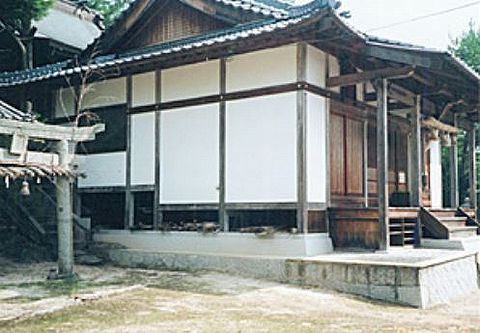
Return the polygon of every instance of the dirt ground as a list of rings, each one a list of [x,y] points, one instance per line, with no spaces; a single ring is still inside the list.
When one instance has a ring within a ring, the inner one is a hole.
[[[111,266],[76,266],[80,279],[74,282],[46,281],[47,272],[55,267],[55,263],[27,264],[16,264],[0,258],[0,333],[7,332],[173,332],[383,332],[480,332],[480,291],[450,305],[426,310],[420,310],[374,302],[364,299],[318,289],[309,289],[209,272],[193,273],[120,268]]]

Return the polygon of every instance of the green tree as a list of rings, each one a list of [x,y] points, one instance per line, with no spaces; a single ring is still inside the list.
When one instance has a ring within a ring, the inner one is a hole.
[[[104,18],[104,23],[106,27],[109,27],[123,10],[127,8],[128,6],[133,0],[75,0],[78,6],[83,7],[88,10],[88,8],[96,11],[100,13]]]
[[[33,64],[32,55],[32,45],[33,39],[36,29],[32,24],[33,20],[38,20],[45,16],[56,0],[0,0],[0,31],[7,34],[17,47],[18,53],[21,60],[22,69],[32,68]]]
[[[452,41],[452,45],[448,48],[452,53],[461,59],[467,64],[474,70],[480,74],[480,27],[477,28],[472,20],[469,25],[469,29],[465,32],[459,37]]]
[[[472,68],[475,72],[480,73],[480,28],[476,27],[473,21],[470,21],[468,30],[460,36],[453,40],[449,47],[449,51],[459,58]],[[469,188],[467,160],[467,142],[465,133],[461,133],[458,138],[458,174],[460,203],[462,203],[468,195],[468,188]],[[444,204],[448,205],[450,194],[450,183],[449,172],[450,168],[449,155],[449,149],[444,147],[442,157],[443,171],[444,194]],[[477,128],[476,134],[477,152],[480,144],[480,134]],[[480,168],[477,168],[477,180],[480,175]],[[477,154],[477,163],[479,162]]]

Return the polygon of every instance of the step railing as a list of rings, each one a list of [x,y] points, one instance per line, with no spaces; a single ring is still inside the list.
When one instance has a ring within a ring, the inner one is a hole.
[[[434,238],[441,239],[449,239],[449,231],[447,227],[435,216],[429,211],[423,207],[420,208],[419,218],[422,224],[431,234]]]
[[[480,235],[480,224],[478,220],[477,221],[476,216],[475,214],[475,218],[472,218],[470,214],[467,213],[462,207],[458,207],[457,210],[457,214],[462,217],[466,217],[467,220],[466,225],[469,226],[476,226],[477,228],[477,234]]]

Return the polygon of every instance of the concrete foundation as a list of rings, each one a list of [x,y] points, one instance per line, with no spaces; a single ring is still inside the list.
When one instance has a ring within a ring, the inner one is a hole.
[[[287,234],[277,233],[267,237],[258,236],[254,234],[244,233],[216,233],[182,232],[137,231],[119,230],[106,230],[98,232],[94,235],[94,240],[98,242],[115,243],[120,244],[131,249],[159,252],[192,253],[199,254],[215,254],[239,256],[267,256],[298,257],[313,256],[333,252],[333,247],[330,237],[325,233],[311,234]]]
[[[446,303],[478,289],[477,276],[476,254],[471,252],[432,250],[406,250],[402,252],[393,252],[378,254],[367,253],[357,254],[334,254],[303,258],[289,258],[277,256],[260,256],[213,254],[166,253],[144,250],[104,248],[103,253],[108,259],[122,266],[182,270],[212,270],[256,278],[260,278],[306,286],[321,287],[379,300],[410,306],[425,308]]]

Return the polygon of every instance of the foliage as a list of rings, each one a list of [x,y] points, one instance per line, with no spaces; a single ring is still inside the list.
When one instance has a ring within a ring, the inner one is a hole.
[[[115,19],[122,11],[128,7],[132,0],[74,0],[79,6],[83,6],[94,10],[100,13],[104,18],[104,23],[106,27],[111,26]]]
[[[476,27],[472,20],[469,25],[469,29],[459,37],[452,41],[452,45],[449,46],[449,50],[477,72],[480,73],[480,29]],[[467,139],[465,133],[461,133],[458,137],[457,146],[458,144],[458,168],[459,194],[460,204],[464,202],[465,198],[469,196],[469,181],[467,153]],[[448,206],[450,197],[450,153],[448,148],[443,148],[442,153],[443,185],[443,191],[444,205]],[[476,136],[477,152],[480,142],[480,134],[477,128]],[[477,168],[477,179],[480,179],[480,168]],[[477,164],[479,161],[477,153]]]
[[[25,29],[29,29],[33,20],[38,20],[45,16],[56,0],[2,0],[0,3],[0,20],[6,27],[15,31],[20,35]]]
[[[455,39],[449,49],[451,52],[461,59],[473,69],[480,74],[480,28],[476,28],[474,22],[470,22],[468,31],[464,32],[461,36]]]
[[[6,35],[14,44],[13,48],[17,51],[18,57],[21,61],[21,70],[33,67],[33,62],[31,53],[32,41],[36,30],[32,25],[33,20],[38,20],[45,16],[56,0],[2,0],[0,3],[0,33]]]

